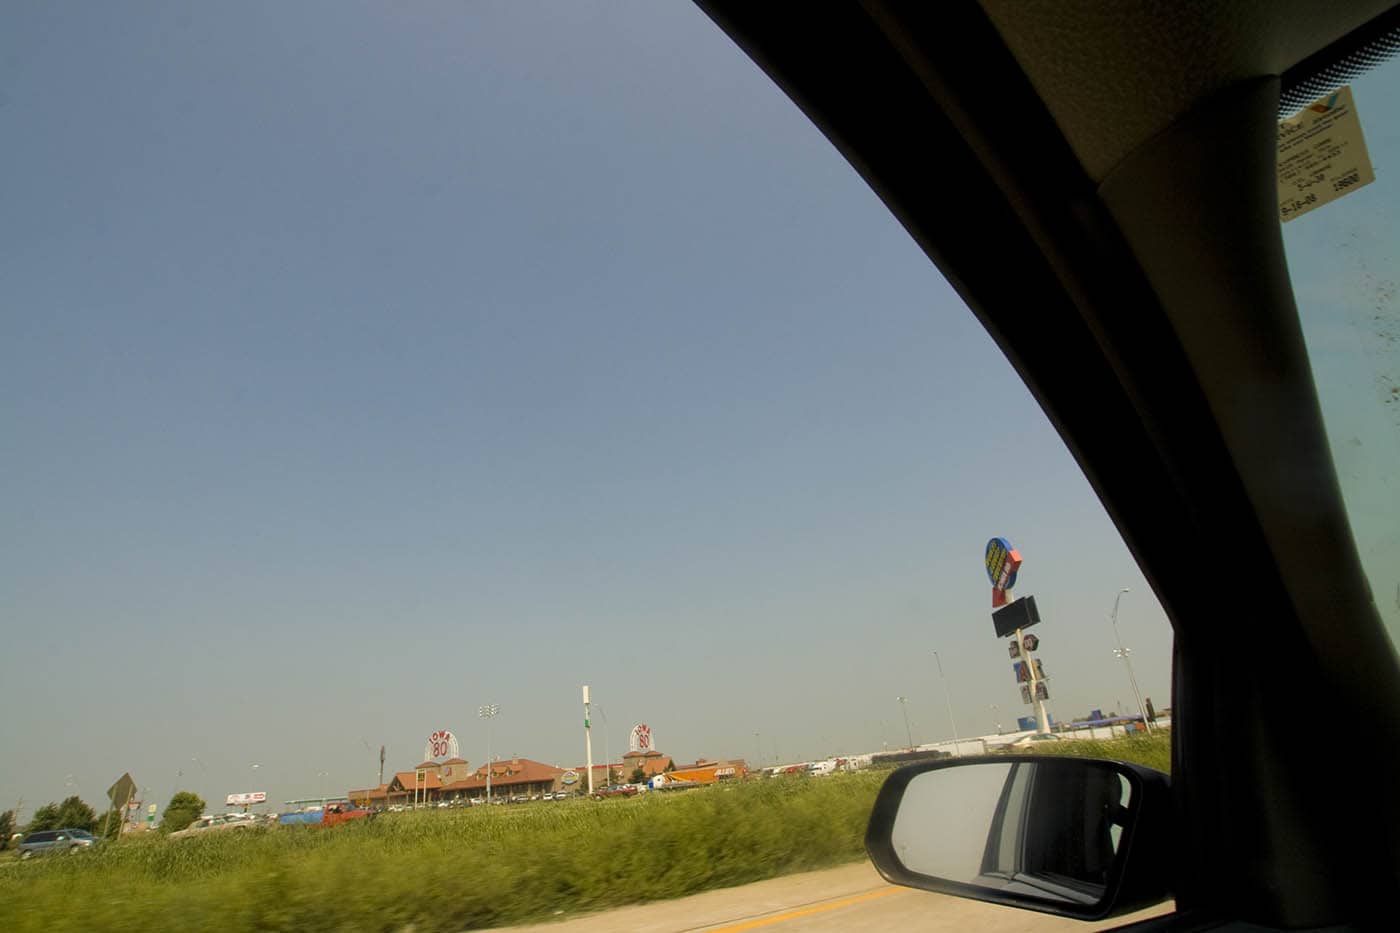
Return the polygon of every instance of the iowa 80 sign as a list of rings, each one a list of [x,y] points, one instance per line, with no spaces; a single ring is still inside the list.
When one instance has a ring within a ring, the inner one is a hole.
[[[442,730],[431,734],[425,747],[424,760],[434,760],[442,758],[454,758],[459,757],[459,748],[457,739],[450,731]]]

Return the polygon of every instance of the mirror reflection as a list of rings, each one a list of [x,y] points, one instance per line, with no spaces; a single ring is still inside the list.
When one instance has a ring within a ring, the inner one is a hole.
[[[979,763],[930,771],[914,777],[907,786],[896,813],[891,840],[898,858],[908,870],[934,878],[1071,903],[1092,905],[1102,901],[1132,807],[1130,780],[1110,766],[1087,762],[1028,761]]]

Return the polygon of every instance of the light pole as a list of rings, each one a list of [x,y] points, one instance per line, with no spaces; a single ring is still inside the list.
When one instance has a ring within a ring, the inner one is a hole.
[[[992,712],[995,724],[996,731],[998,735],[1002,735],[1002,728],[999,716],[999,706],[996,704],[991,704],[990,709]]]
[[[589,685],[582,685],[582,697],[585,714],[584,721],[586,752],[586,758],[588,794],[592,796],[594,792],[594,771],[591,741],[591,695]]]
[[[945,701],[950,719],[954,742],[954,757],[959,755],[959,738],[953,712],[947,680],[942,667],[938,651],[932,650],[937,664],[945,695]]]
[[[1116,594],[1111,620],[1117,646],[1114,651],[1115,656],[1124,662],[1130,682],[1145,729],[1150,733],[1151,728],[1142,699],[1132,668],[1129,656],[1130,650],[1123,645],[1116,623],[1121,596],[1131,591],[1127,588],[1123,588]]]
[[[907,698],[901,695],[896,698],[901,707],[905,724],[908,741],[908,748],[912,750],[914,746],[910,725],[907,713]]]
[[[492,720],[500,711],[500,706],[496,704],[481,705],[478,710],[479,717],[486,720],[487,737],[486,754],[486,803],[491,804],[491,779],[492,773],[491,750],[491,734]]]
[[[600,705],[597,709],[604,721],[605,735],[605,770],[607,777],[605,786],[610,788],[613,784],[611,768],[610,747],[610,729],[607,716],[603,708]]]
[[[324,770],[318,770],[317,773],[319,780],[319,787],[321,795],[322,807],[324,811],[326,801],[325,784],[325,779],[328,775],[328,771]]]

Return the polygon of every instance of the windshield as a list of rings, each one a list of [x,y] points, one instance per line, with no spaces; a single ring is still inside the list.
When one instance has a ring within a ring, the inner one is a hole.
[[[1283,223],[1284,240],[1302,325],[1333,456],[1357,547],[1378,609],[1393,643],[1400,644],[1400,232],[1395,211],[1400,202],[1400,127],[1393,104],[1400,89],[1400,60],[1391,59],[1352,81],[1351,92],[1376,180],[1349,194]]]
[[[1097,497],[1021,379],[932,263],[829,141],[726,35],[689,3],[587,2],[83,4],[10,3],[0,39],[0,525],[0,612],[6,621],[0,796],[16,827],[81,825],[107,840],[83,864],[0,867],[0,928],[63,914],[73,926],[463,930],[536,921],[821,871],[789,892],[885,887],[863,856],[862,829],[884,774],[898,762],[1060,746],[1168,767],[1172,634],[1162,609]],[[998,634],[986,554],[994,538],[1022,559],[1009,599],[1035,598],[1039,621]],[[278,817],[258,827],[169,841],[222,804]],[[334,813],[340,799],[365,803],[369,813]]]

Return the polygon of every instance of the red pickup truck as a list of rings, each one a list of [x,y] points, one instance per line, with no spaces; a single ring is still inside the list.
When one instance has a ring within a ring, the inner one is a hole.
[[[279,822],[285,825],[298,824],[320,825],[328,827],[355,820],[373,817],[375,811],[359,807],[347,801],[327,802],[322,809],[307,812],[284,814],[279,818]]]
[[[621,785],[600,788],[596,789],[593,795],[595,799],[601,800],[612,797],[630,797],[634,796],[639,792],[637,787],[633,785]]]

